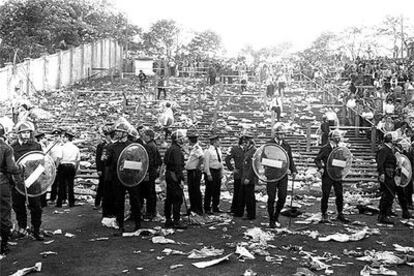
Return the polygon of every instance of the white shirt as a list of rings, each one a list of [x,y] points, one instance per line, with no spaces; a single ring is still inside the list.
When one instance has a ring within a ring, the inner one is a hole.
[[[349,99],[347,103],[347,107],[352,109],[356,107],[356,103],[355,99]]]
[[[78,147],[76,146],[71,142],[66,142],[62,147],[62,157],[61,164],[71,164],[75,165],[75,168],[77,166],[80,160],[80,151]]]
[[[223,167],[222,162],[219,162],[217,152],[218,151],[220,158],[221,161],[223,161],[222,156],[221,149],[219,148],[216,149],[213,145],[210,145],[208,149],[204,151],[204,172],[208,175],[210,175],[210,169],[222,169]]]
[[[200,164],[202,160],[204,154],[203,150],[199,144],[199,143],[194,144],[196,145],[191,146],[189,156],[185,165],[185,169],[188,170],[192,170],[200,168]]]
[[[368,111],[366,112],[362,112],[361,116],[362,118],[370,120],[373,119],[374,115],[372,111]]]
[[[385,103],[383,107],[384,114],[393,114],[395,109],[395,106],[392,104]]]

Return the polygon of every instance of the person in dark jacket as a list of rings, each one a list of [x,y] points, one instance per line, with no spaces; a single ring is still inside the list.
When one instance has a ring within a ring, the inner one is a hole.
[[[273,139],[267,142],[267,144],[276,144],[280,146],[287,152],[289,159],[289,169],[288,173],[283,178],[278,181],[274,182],[267,182],[267,192],[268,196],[267,207],[269,218],[269,227],[272,228],[279,227],[280,225],[278,218],[280,213],[283,208],[286,201],[287,193],[288,178],[288,174],[291,174],[293,178],[296,176],[297,172],[295,164],[292,155],[291,147],[285,140],[285,131],[282,125],[275,125]],[[274,206],[276,195],[276,189],[278,192],[278,199],[275,210]]]
[[[143,139],[145,143],[144,147],[148,153],[149,161],[149,165],[148,169],[147,174],[144,180],[140,185],[141,191],[140,190],[141,198],[141,204],[143,204],[143,200],[146,199],[146,212],[145,217],[148,219],[153,219],[156,215],[156,200],[155,181],[158,175],[162,162],[160,154],[154,140],[155,135],[153,129],[146,129],[143,133]]]
[[[111,141],[111,136],[109,128],[105,127],[104,127],[102,131],[103,131],[104,138],[101,143],[99,143],[97,147],[95,156],[96,168],[99,179],[98,187],[96,193],[95,200],[94,204],[96,209],[100,207],[101,206],[101,202],[104,194],[104,184],[105,176],[104,178],[105,169],[105,165],[103,161],[102,162],[102,157],[104,150],[104,149]]]
[[[117,224],[118,222],[119,230],[115,235],[121,235],[124,231],[124,222],[125,200],[125,193],[128,191],[132,214],[131,215],[132,220],[135,222],[134,232],[141,227],[141,223],[139,188],[138,186],[128,187],[124,186],[120,181],[117,175],[117,164],[122,151],[132,143],[128,139],[128,135],[129,127],[124,123],[119,123],[115,128],[115,142],[108,146],[106,155],[104,159],[105,164],[108,168],[108,181],[112,182],[114,186],[115,209]]]
[[[239,139],[238,144],[230,148],[230,150],[227,154],[225,158],[225,162],[228,170],[232,171],[234,181],[233,188],[233,194],[231,206],[231,211],[234,215],[242,213],[241,207],[239,205],[239,198],[241,183],[241,179],[242,175],[241,174],[243,166],[244,156],[243,158],[244,152],[244,148],[247,144],[244,136],[242,135]],[[234,162],[234,166],[232,165],[231,160]]]
[[[341,137],[341,135],[338,130],[333,130],[329,135],[329,142],[321,148],[319,152],[314,161],[322,177],[322,191],[321,208],[322,218],[321,222],[324,223],[329,222],[329,218],[327,213],[329,196],[333,185],[335,193],[336,201],[336,205],[338,213],[337,218],[340,221],[344,223],[349,223],[349,221],[343,214],[343,190],[342,181],[335,181],[328,175],[327,170],[327,161],[330,154],[334,148],[338,147]]]
[[[329,123],[325,114],[322,117],[322,122],[320,127],[321,131],[321,146],[322,146],[328,143],[328,139],[330,131],[330,127]]]
[[[9,252],[8,243],[12,226],[11,215],[11,188],[10,175],[17,175],[23,171],[21,167],[17,165],[15,161],[13,148],[8,145],[5,141],[5,128],[0,123],[0,218],[1,222],[0,227],[1,245],[0,250],[0,254],[6,254]]]
[[[165,202],[164,211],[166,219],[165,226],[166,228],[175,227],[173,228],[184,229],[188,227],[180,221],[180,212],[181,206],[183,202],[183,189],[182,184],[184,180],[184,176],[183,172],[184,168],[184,156],[182,151],[182,147],[184,142],[184,138],[183,134],[176,130],[171,136],[172,142],[171,146],[167,150],[164,157],[164,162],[166,166],[166,174],[165,172],[167,187],[167,192]],[[171,220],[171,209],[172,211],[173,220]]]
[[[380,186],[381,192],[381,197],[379,205],[380,213],[379,211],[378,221],[379,223],[388,224],[395,224],[388,218],[394,199],[396,192],[403,212],[403,218],[410,219],[410,215],[408,210],[407,205],[406,199],[402,188],[396,186],[394,178],[395,176],[397,165],[397,160],[394,153],[393,138],[391,133],[384,134],[384,142],[382,146],[377,153],[376,159],[377,163],[377,169],[379,177]]]
[[[111,169],[106,161],[108,157],[108,150],[114,142],[115,131],[113,127],[108,128],[109,135],[109,139],[102,149],[102,153],[101,158],[102,166],[103,187],[102,192],[102,217],[112,218],[116,216],[115,193],[115,184],[112,180],[113,175],[114,175]]]
[[[246,209],[246,216],[244,219],[250,220],[254,220],[256,217],[256,206],[255,191],[255,187],[258,183],[258,179],[256,175],[253,170],[252,161],[253,156],[257,150],[253,138],[253,133],[247,132],[243,135],[246,140],[246,144],[244,150],[242,167],[241,174],[241,183],[238,207],[239,206],[238,212],[234,215],[242,217],[245,209]]]
[[[32,151],[42,151],[41,145],[33,140],[34,128],[32,123],[28,122],[24,122],[17,126],[18,140],[11,144],[14,152],[14,157],[16,161],[25,154]],[[16,214],[16,218],[18,226],[17,231],[20,237],[27,236],[27,219],[26,200],[26,196],[19,193],[16,188],[12,190],[13,209]],[[41,196],[34,197],[28,197],[28,205],[31,215],[31,221],[33,228],[33,235],[36,240],[43,241],[44,239],[40,232],[42,211],[41,202]],[[15,184],[24,182],[23,176],[19,175],[14,178]]]

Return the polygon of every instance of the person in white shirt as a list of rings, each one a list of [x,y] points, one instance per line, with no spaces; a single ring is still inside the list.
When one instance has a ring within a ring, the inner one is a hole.
[[[383,114],[385,115],[390,114],[394,114],[395,108],[394,104],[393,103],[392,99],[388,99],[386,103],[383,106]]]
[[[219,136],[214,134],[209,137],[210,142],[210,146],[204,153],[204,177],[206,185],[204,200],[204,210],[206,214],[212,214],[212,212],[219,213],[222,211],[219,209],[220,195],[221,181],[223,168],[222,161],[222,155],[221,151],[219,147],[220,143]]]
[[[58,128],[59,129],[55,129],[52,133],[54,136],[55,146],[50,149],[49,154],[51,156],[55,163],[56,168],[57,168],[55,180],[53,184],[52,183],[50,198],[49,200],[53,202],[56,200],[58,194],[59,184],[60,174],[59,167],[62,156],[62,130]],[[67,198],[63,198],[64,201]]]
[[[332,108],[328,108],[328,109],[325,114],[327,118],[327,120],[330,126],[339,126],[339,120],[336,113]]]
[[[68,196],[69,207],[75,207],[74,188],[74,179],[80,163],[80,152],[79,148],[72,143],[72,141],[75,135],[67,130],[63,137],[62,156],[59,168],[60,172],[59,186],[58,197],[56,207],[62,207],[62,202],[67,192]]]
[[[190,204],[190,211],[194,212],[200,215],[204,214],[203,213],[202,202],[202,195],[200,189],[200,185],[202,173],[201,166],[202,166],[204,153],[203,150],[198,141],[198,133],[193,130],[188,130],[187,135],[189,142],[189,152],[187,160],[185,164],[185,168],[187,172],[188,189]]]

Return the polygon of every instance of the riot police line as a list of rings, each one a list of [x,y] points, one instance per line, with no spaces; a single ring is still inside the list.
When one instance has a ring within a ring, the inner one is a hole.
[[[155,179],[159,176],[165,176],[166,184],[166,196],[164,204],[165,226],[186,230],[187,226],[182,220],[180,210],[184,202],[188,216],[192,212],[202,215],[210,215],[224,212],[220,207],[220,194],[224,167],[223,162],[231,172],[234,179],[233,199],[230,212],[236,217],[242,217],[247,220],[254,220],[256,216],[255,188],[259,181],[266,183],[268,197],[267,206],[270,228],[280,227],[279,216],[286,202],[288,186],[288,175],[292,175],[292,200],[297,171],[292,155],[292,150],[286,139],[287,132],[283,125],[274,125],[271,139],[259,148],[255,145],[253,132],[243,131],[240,135],[238,144],[231,147],[224,160],[220,147],[220,136],[215,132],[209,136],[210,146],[203,151],[198,140],[198,133],[196,129],[189,129],[185,135],[182,131],[174,131],[171,136],[171,143],[162,161],[154,140],[154,131],[139,126],[137,130],[125,120],[119,120],[112,126],[102,129],[107,140],[97,147],[97,168],[100,179],[95,202],[96,207],[102,206],[103,218],[114,218],[116,231],[113,235],[121,235],[126,230],[125,219],[125,195],[128,191],[131,214],[130,218],[134,223],[133,232],[141,227],[143,201],[146,200],[146,218],[155,218],[156,210]],[[64,143],[56,142],[44,150],[33,138],[36,134],[33,124],[26,121],[16,126],[17,140],[10,145],[6,143],[4,126],[0,125],[0,177],[1,199],[1,252],[6,254],[9,250],[7,244],[12,230],[11,209],[16,213],[17,225],[17,233],[21,236],[31,236],[38,241],[44,239],[40,231],[42,208],[42,198],[52,186],[51,197],[57,197],[56,207],[61,207],[64,200],[69,200],[69,207],[75,206],[73,191],[73,181],[80,162],[79,150],[71,141],[75,135],[68,130],[55,132],[64,137]],[[396,193],[403,211],[402,218],[410,218],[404,188],[411,184],[412,168],[409,159],[398,151],[392,134],[387,134],[377,154],[377,161],[381,196],[378,223],[393,224],[390,218],[392,205]],[[343,181],[352,168],[352,152],[341,143],[341,132],[334,130],[329,133],[328,142],[322,146],[314,160],[322,179],[321,223],[331,222],[327,212],[330,191],[334,187],[337,211],[337,220],[343,223],[351,222],[343,213]],[[190,205],[188,208],[184,193],[184,170],[186,171]],[[57,147],[62,147],[68,151],[55,160],[52,154]],[[28,229],[26,205],[30,209],[32,227]],[[203,201],[200,186],[203,174],[206,188]],[[189,146],[184,153],[185,136],[189,137]],[[162,162],[165,166],[165,172],[160,172]]]

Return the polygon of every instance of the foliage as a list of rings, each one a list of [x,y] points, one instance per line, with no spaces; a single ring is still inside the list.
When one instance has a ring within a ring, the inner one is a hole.
[[[0,45],[0,65],[5,62],[13,61],[13,57],[16,51],[20,59],[28,57],[33,58],[38,57],[44,53],[53,53],[60,49],[66,49],[72,46],[77,46],[84,42],[87,42],[101,38],[111,37],[119,40],[124,43],[131,37],[140,33],[140,29],[129,23],[126,17],[112,9],[105,0],[9,0],[0,6],[0,37],[3,41]]]
[[[216,56],[218,52],[221,48],[221,39],[219,35],[212,31],[208,30],[206,31],[197,33],[190,42],[187,47],[190,53],[196,57],[200,57],[203,58],[208,57],[212,57]]]
[[[152,25],[149,31],[142,34],[142,40],[141,45],[144,51],[151,55],[156,54],[161,54],[169,56],[173,55],[172,54],[173,45],[177,46],[177,42],[180,31],[175,21],[163,19],[156,22]]]

